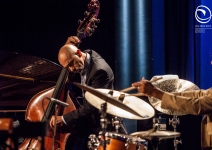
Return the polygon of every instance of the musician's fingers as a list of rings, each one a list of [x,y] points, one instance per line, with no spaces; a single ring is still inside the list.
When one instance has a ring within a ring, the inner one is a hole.
[[[141,84],[141,82],[135,82],[131,84],[133,85],[131,86],[135,87],[139,87]]]
[[[80,43],[81,42],[79,38],[75,36],[73,36],[73,39],[75,43]]]
[[[70,36],[67,40],[65,44],[71,44],[75,45],[81,42],[78,37],[74,36]]]
[[[50,127],[53,128],[55,124],[55,119],[53,115],[50,121]]]

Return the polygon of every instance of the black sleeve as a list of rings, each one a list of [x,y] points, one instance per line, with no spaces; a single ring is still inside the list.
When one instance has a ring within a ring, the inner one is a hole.
[[[94,107],[88,102],[85,99],[85,103],[82,105],[77,109],[64,115],[63,116],[64,119],[67,125],[75,125],[79,123],[80,123],[81,120],[86,119],[86,117],[89,117],[95,113],[95,115],[99,115],[99,110]],[[90,86],[94,88],[112,88],[113,83],[113,79],[109,79],[109,76],[105,70],[100,70],[96,71],[92,79],[92,82]]]

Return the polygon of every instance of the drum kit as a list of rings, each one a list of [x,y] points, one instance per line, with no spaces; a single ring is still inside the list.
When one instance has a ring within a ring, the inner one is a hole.
[[[177,150],[177,145],[182,144],[182,140],[177,140],[177,137],[180,137],[180,132],[175,131],[178,123],[179,125],[179,118],[176,117],[178,116],[187,114],[180,112],[167,110],[161,108],[161,101],[158,99],[152,97],[148,97],[150,104],[139,98],[130,94],[124,93],[128,90],[117,91],[108,89],[95,89],[89,86],[80,84],[75,82],[74,84],[80,88],[86,91],[85,96],[86,100],[95,107],[100,110],[101,114],[100,122],[103,130],[99,133],[98,137],[93,134],[89,136],[88,148],[91,150],[148,150],[148,140],[154,149],[152,150],[159,150],[159,141],[166,139],[174,139],[174,149]],[[154,108],[159,111],[165,114],[171,115],[174,117],[169,120],[169,124],[173,125],[174,131],[165,131],[159,130],[160,125],[160,121],[156,121],[153,125],[153,128],[147,131],[144,131],[132,133],[130,135],[126,133],[126,134],[119,133],[118,130],[122,124],[119,120],[114,119],[112,122],[116,127],[116,132],[107,132],[106,130],[108,122],[106,115],[107,113],[118,117],[129,119],[138,120],[142,120],[154,118],[155,114]],[[168,80],[162,80],[159,82],[152,82],[156,87],[164,91],[171,92],[179,92],[191,90],[200,89],[191,82],[185,80],[179,79],[170,79]],[[130,90],[134,89],[131,86]]]

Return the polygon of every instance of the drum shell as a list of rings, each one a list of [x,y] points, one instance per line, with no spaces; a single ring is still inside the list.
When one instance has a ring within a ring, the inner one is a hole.
[[[121,134],[113,132],[107,132],[105,135],[105,139],[107,140],[106,149],[107,150],[145,150],[146,144],[147,143],[144,139],[136,138],[138,137],[133,137],[129,135]],[[98,148],[98,150],[103,150],[103,146],[100,145]],[[102,138],[104,137],[100,136],[100,141],[104,139]]]

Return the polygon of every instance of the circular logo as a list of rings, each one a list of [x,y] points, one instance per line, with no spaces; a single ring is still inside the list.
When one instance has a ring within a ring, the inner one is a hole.
[[[210,9],[206,6],[202,5],[201,5],[197,7],[195,12],[195,16],[196,20],[200,23],[208,23],[211,19],[211,15],[212,17]]]

